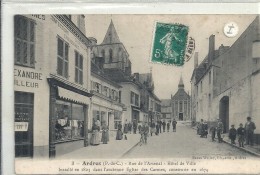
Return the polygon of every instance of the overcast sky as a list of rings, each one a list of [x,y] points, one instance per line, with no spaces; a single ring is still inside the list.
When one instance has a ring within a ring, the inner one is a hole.
[[[199,53],[199,63],[204,59],[208,52],[208,38],[211,34],[215,34],[215,50],[222,44],[230,47],[254,19],[257,15],[86,15],[86,33],[87,37],[95,37],[99,45],[103,40],[111,20],[112,19],[120,40],[123,43],[129,54],[129,57],[132,63],[132,72],[146,73],[150,71],[150,67],[152,67],[153,77],[155,85],[155,94],[161,99],[169,99],[171,95],[175,94],[178,88],[179,79],[182,73],[186,91],[190,92],[191,85],[190,80],[194,66],[194,61],[193,57],[189,62],[185,62],[184,66],[180,67],[176,67],[171,65],[162,65],[149,62],[153,36],[154,26],[155,22],[174,23],[180,23],[189,26],[189,35],[195,39],[196,45],[195,51]],[[237,36],[233,38],[226,37],[223,32],[224,25],[230,22],[236,22],[239,28],[239,32]]]

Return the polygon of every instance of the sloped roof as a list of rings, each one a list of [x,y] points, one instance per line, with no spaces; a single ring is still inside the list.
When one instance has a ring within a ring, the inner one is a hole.
[[[102,43],[100,44],[110,44],[121,43],[120,41],[117,33],[112,20],[111,21],[106,34]]]
[[[161,106],[171,106],[171,99],[161,99]]]
[[[186,100],[190,99],[190,96],[186,93],[184,89],[179,89],[172,98],[172,100]]]

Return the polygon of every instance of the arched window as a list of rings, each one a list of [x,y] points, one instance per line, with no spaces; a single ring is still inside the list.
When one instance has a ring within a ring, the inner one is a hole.
[[[113,50],[111,48],[109,51],[109,63],[112,63],[113,59]]]
[[[105,57],[105,53],[104,48],[101,52],[101,55],[104,59]]]

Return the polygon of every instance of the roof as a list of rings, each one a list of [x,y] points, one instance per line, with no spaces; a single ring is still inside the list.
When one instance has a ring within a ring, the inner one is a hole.
[[[161,99],[161,104],[162,108],[164,106],[171,106],[171,99]]]
[[[111,20],[110,24],[108,28],[107,32],[103,41],[101,44],[110,44],[121,43],[120,41],[117,33],[112,20]]]
[[[188,95],[184,89],[179,89],[172,98],[172,100],[186,100],[190,99],[190,95]]]

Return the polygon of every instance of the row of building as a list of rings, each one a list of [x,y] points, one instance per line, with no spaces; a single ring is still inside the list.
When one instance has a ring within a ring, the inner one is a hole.
[[[119,124],[124,124],[130,122],[137,124],[143,122],[155,122],[161,119],[161,101],[154,93],[154,85],[151,72],[144,74],[136,73],[132,74],[131,67],[131,63],[128,52],[119,38],[112,21],[109,26],[106,34],[102,43],[98,45],[96,39],[85,35],[85,15],[17,15],[14,17],[15,47],[14,83],[15,95],[15,157],[22,157],[45,158],[54,157],[72,151],[81,147],[89,145],[90,134],[93,123],[97,120],[102,124],[108,125],[112,138]]]
[[[199,65],[198,62],[198,53],[195,54],[194,63],[194,70],[191,79],[191,119],[198,122],[202,119],[206,121],[210,124],[214,123],[217,119],[221,119],[224,125],[224,132],[228,132],[230,125],[234,124],[236,128],[242,123],[245,124],[247,118],[249,115],[256,124],[255,137],[255,141],[260,143],[260,126],[258,125],[260,122],[260,89],[259,87],[260,81],[260,25],[259,16],[257,16],[231,47],[222,45],[217,49],[215,49],[215,36],[211,35],[209,38],[209,47],[208,54]]]

